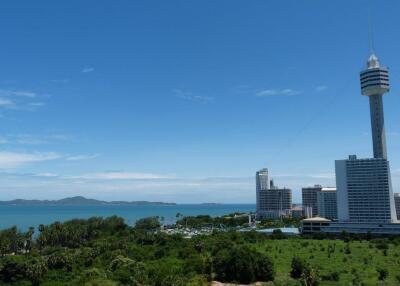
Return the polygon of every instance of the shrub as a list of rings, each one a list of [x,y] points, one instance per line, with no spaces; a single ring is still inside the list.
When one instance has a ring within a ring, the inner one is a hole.
[[[314,268],[309,265],[307,265],[304,269],[303,273],[302,274],[301,281],[304,286],[315,286],[319,285],[319,279],[320,281],[318,270]]]
[[[339,272],[335,271],[332,272],[326,275],[322,276],[322,280],[329,281],[337,281],[335,282],[339,281],[340,276]]]
[[[231,249],[224,249],[217,253],[214,258],[213,264],[216,275],[216,279],[224,282],[243,283],[247,284],[255,282],[256,280],[267,281],[273,280],[275,275],[273,264],[273,262],[265,255],[247,247],[240,246],[236,246]]]
[[[379,268],[377,269],[378,275],[378,280],[382,281],[386,279],[388,276],[388,270],[383,268]]]
[[[306,266],[306,264],[303,259],[300,258],[296,256],[294,257],[293,258],[291,264],[291,269],[290,276],[295,279],[296,279],[300,278]]]

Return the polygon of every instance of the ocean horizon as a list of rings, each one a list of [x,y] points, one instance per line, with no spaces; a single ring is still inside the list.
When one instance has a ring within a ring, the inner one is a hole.
[[[235,212],[246,212],[255,211],[255,204],[178,204],[174,205],[0,205],[0,230],[14,226],[23,231],[27,230],[30,226],[36,228],[41,224],[47,225],[57,221],[61,222],[73,219],[86,219],[95,216],[107,217],[115,215],[122,217],[128,225],[134,225],[137,220],[141,218],[155,216],[163,217],[166,224],[176,222],[176,213],[180,213],[185,216],[204,215],[217,216],[229,214]]]

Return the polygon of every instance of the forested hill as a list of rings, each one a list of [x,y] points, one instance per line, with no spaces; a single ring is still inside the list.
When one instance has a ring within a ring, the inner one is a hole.
[[[141,201],[105,201],[93,199],[89,199],[81,196],[74,196],[76,197],[71,197],[58,200],[32,200],[18,199],[6,201],[0,201],[0,205],[177,205],[174,203],[157,202]]]

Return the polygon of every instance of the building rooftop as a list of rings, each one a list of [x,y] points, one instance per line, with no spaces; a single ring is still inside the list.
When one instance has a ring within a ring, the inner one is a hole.
[[[367,63],[367,67],[368,69],[379,68],[380,66],[379,60],[375,54],[373,53],[372,53],[369,58]]]
[[[324,187],[320,190],[323,191],[336,191],[336,187]]]
[[[313,217],[311,218],[304,219],[301,221],[308,222],[330,222],[331,220],[321,217]]]

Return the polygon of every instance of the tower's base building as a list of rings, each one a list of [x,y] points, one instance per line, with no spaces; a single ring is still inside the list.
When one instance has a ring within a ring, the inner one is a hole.
[[[397,219],[391,182],[389,163],[386,159],[380,158],[358,159],[355,155],[351,155],[348,160],[337,160],[335,163],[337,191],[338,218],[340,222],[379,223],[396,223]]]

